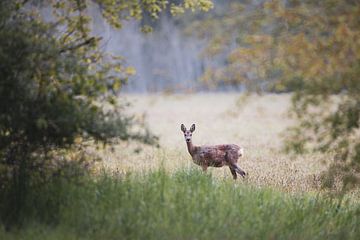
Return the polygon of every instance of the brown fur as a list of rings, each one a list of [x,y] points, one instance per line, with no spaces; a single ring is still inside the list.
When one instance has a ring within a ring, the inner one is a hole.
[[[195,131],[195,127],[194,123],[188,131],[182,123],[181,129],[184,133],[185,138],[187,145],[188,151],[192,157],[194,163],[202,167],[205,172],[208,167],[219,167],[228,166],[234,179],[237,179],[237,174],[240,174],[243,178],[246,174],[237,164],[238,158],[243,155],[243,151],[238,145],[232,144],[227,144],[211,146],[194,146],[191,139],[193,134],[191,133]]]

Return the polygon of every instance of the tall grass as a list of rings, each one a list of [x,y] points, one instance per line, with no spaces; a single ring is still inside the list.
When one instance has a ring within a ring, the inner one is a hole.
[[[347,204],[339,205],[339,201],[320,196],[286,194],[275,190],[253,187],[239,182],[219,180],[196,170],[184,169],[169,175],[164,169],[142,174],[137,173],[124,176],[111,176],[104,174],[96,179],[89,177],[77,182],[59,181],[51,183],[29,199],[32,210],[23,227],[18,230],[14,229],[8,232],[0,224],[0,239],[342,239],[358,239],[360,235],[360,206]]]

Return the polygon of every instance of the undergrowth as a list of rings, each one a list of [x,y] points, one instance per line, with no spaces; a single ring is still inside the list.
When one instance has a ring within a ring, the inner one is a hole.
[[[0,222],[0,239],[250,239],[358,239],[360,235],[360,207],[355,204],[339,203],[339,199],[322,196],[288,194],[265,188],[259,188],[244,184],[241,180],[236,182],[221,180],[193,169],[183,169],[169,175],[164,169],[143,174],[111,175],[105,173],[98,177],[84,176],[76,181],[60,180],[49,182],[46,186],[29,196],[27,202],[28,214],[22,226],[8,229]]]

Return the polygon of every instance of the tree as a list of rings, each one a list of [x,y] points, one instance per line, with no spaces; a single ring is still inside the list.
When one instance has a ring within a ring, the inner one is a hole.
[[[145,13],[156,19],[159,13],[168,6],[168,2],[163,0],[124,1],[120,0],[106,1],[99,0],[93,1],[79,0],[57,1],[19,1],[5,0],[0,2],[0,171],[0,187],[2,194],[0,198],[0,221],[10,224],[21,222],[28,191],[35,191],[36,186],[43,185],[52,175],[46,172],[54,166],[54,156],[62,149],[81,148],[84,142],[90,139],[107,143],[114,138],[139,140],[152,144],[156,143],[156,138],[147,130],[133,132],[132,127],[136,123],[132,117],[124,114],[123,110],[124,106],[117,102],[116,98],[118,91],[127,78],[134,70],[125,66],[123,58],[102,52],[99,48],[100,38],[91,35],[91,17],[86,12],[90,5],[96,6],[111,26],[119,28],[130,18],[141,19]],[[174,4],[170,6],[174,13],[184,9],[199,9],[206,10],[211,7],[211,2],[206,0],[188,0],[179,5]],[[50,19],[43,19],[41,11],[43,7],[51,7],[52,15]]]
[[[212,39],[207,49],[207,53],[214,57],[225,53],[226,59],[226,65],[219,69],[215,68],[209,69],[203,79],[215,83],[242,84],[249,90],[260,90],[280,92],[294,92],[292,100],[292,115],[299,121],[297,126],[291,128],[288,135],[287,150],[301,153],[307,150],[333,153],[333,160],[329,169],[323,176],[323,182],[325,186],[331,187],[341,182],[341,190],[346,190],[359,185],[360,181],[360,73],[360,23],[359,19],[360,7],[357,1],[347,1],[327,0],[319,2],[309,1],[266,1],[255,4],[244,1],[232,3],[231,8],[226,10],[224,15],[214,19],[209,17],[203,22],[210,26]],[[232,41],[236,41],[236,46],[231,49],[225,47]]]

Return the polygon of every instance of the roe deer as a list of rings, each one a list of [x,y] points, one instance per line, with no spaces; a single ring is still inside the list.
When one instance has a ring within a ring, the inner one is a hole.
[[[192,124],[190,130],[187,130],[183,123],[181,125],[181,129],[184,134],[188,150],[188,151],[192,157],[194,163],[201,166],[204,171],[206,171],[208,167],[219,167],[228,166],[234,179],[237,179],[237,173],[243,177],[247,174],[237,165],[238,158],[243,156],[243,149],[235,144],[229,144],[210,146],[194,146],[192,143],[192,134],[195,130],[195,124]]]

